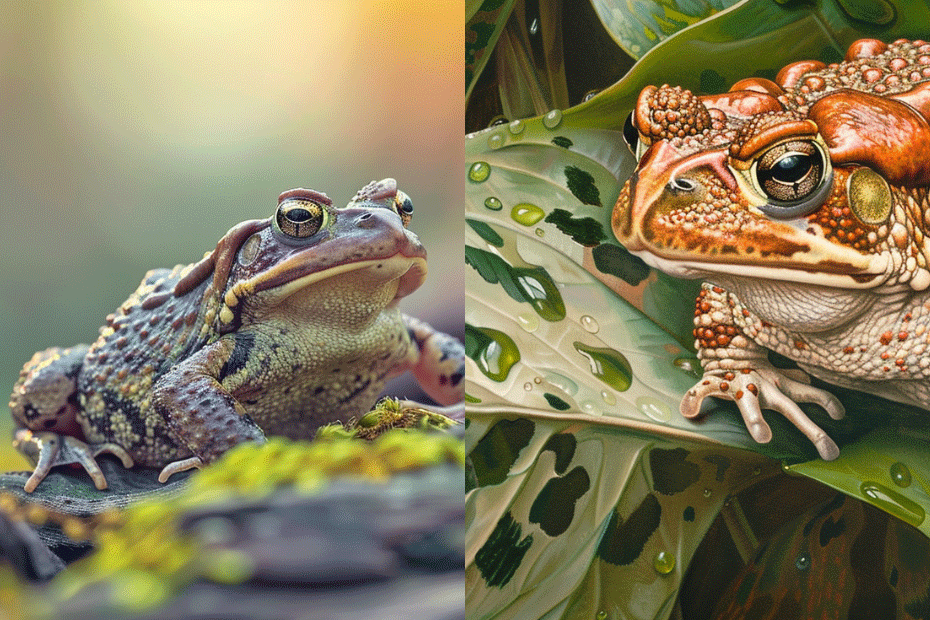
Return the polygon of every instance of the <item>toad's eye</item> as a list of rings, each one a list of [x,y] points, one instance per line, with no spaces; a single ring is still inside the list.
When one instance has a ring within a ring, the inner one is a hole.
[[[755,185],[768,199],[768,204],[759,208],[770,216],[783,219],[805,216],[818,208],[826,198],[832,186],[832,173],[825,161],[825,157],[820,147],[813,140],[792,140],[774,146],[757,158],[753,167]]]
[[[412,218],[413,208],[412,202],[408,195],[402,191],[398,190],[395,197],[394,202],[395,209],[402,220],[404,227],[407,227]]]
[[[639,133],[637,128],[635,127],[633,119],[633,111],[627,115],[624,123],[623,134],[624,139],[634,156],[638,154]]]
[[[312,236],[324,226],[326,219],[326,211],[322,206],[312,201],[300,200],[286,200],[278,206],[275,219],[276,227],[285,235],[296,238],[304,238]]]

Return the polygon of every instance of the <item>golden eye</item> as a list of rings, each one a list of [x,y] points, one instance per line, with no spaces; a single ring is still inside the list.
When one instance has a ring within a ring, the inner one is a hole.
[[[821,148],[812,140],[791,140],[772,147],[755,160],[753,167],[755,185],[769,200],[767,205],[760,207],[763,212],[774,217],[785,219],[803,216],[812,212],[821,205],[829,193],[832,183],[832,171],[826,162]]]
[[[305,238],[314,235],[324,226],[326,218],[326,211],[322,206],[312,201],[298,200],[286,200],[278,206],[275,219],[278,229],[287,236],[298,238]]]
[[[412,218],[413,208],[412,202],[408,195],[398,189],[394,201],[394,206],[396,211],[401,218],[404,227],[408,226]]]

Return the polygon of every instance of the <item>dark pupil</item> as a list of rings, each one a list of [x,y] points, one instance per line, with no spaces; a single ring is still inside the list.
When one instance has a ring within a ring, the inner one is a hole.
[[[401,209],[403,212],[408,214],[413,212],[413,206],[411,201],[409,200],[404,200],[401,206]]]
[[[775,163],[770,170],[772,178],[777,181],[788,184],[797,182],[803,178],[811,169],[813,164],[812,159],[809,155],[793,154],[782,158]]]
[[[302,223],[307,221],[311,219],[312,215],[307,209],[301,208],[294,208],[286,212],[287,219],[295,223]]]
[[[624,139],[634,154],[635,154],[639,138],[639,133],[633,123],[633,113],[631,112],[626,118],[623,129],[623,133]]]

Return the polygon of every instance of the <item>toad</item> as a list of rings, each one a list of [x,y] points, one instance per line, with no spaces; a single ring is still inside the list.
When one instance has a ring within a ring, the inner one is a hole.
[[[31,493],[55,464],[80,463],[100,490],[107,483],[94,458],[103,453],[115,454],[127,468],[135,465],[161,468],[162,483],[175,473],[208,464],[242,441],[264,442],[266,434],[308,440],[320,425],[367,413],[388,378],[410,369],[431,398],[444,405],[456,404],[463,397],[464,349],[456,339],[400,312],[397,301],[417,289],[426,277],[426,253],[417,236],[407,229],[413,204],[392,178],[368,184],[344,208],[336,208],[326,195],[306,188],[282,192],[273,217],[236,224],[199,263],[149,271],[136,291],[107,320],[96,342],[64,349],[56,347],[39,352],[24,366],[9,403],[17,425],[14,444],[37,464],[24,489]]]
[[[642,91],[625,131],[639,158],[638,168],[622,190],[613,212],[612,229],[620,242],[651,265],[674,276],[702,279],[705,283],[696,304],[693,335],[705,375],[683,398],[680,412],[689,419],[700,415],[702,401],[709,396],[734,400],[753,439],[767,443],[773,435],[760,410],[772,410],[784,416],[811,440],[824,460],[838,457],[838,445],[799,408],[798,402],[817,403],[834,419],[843,418],[844,408],[830,392],[809,385],[809,376],[927,409],[930,398],[930,210],[930,44],[919,40],[887,43],[869,39],[852,43],[842,63],[803,61],[784,67],[774,80],[745,78],[724,94],[699,96],[675,86],[648,87]],[[769,350],[794,360],[801,369],[778,370],[768,361]]]

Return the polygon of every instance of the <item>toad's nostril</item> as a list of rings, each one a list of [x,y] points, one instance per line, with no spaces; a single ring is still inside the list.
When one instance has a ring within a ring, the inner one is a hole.
[[[669,181],[666,187],[668,191],[675,194],[688,193],[692,193],[697,190],[698,184],[695,182],[685,178],[674,178]]]

